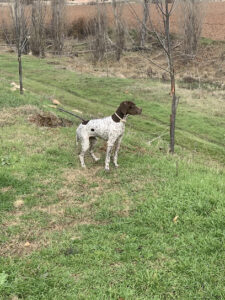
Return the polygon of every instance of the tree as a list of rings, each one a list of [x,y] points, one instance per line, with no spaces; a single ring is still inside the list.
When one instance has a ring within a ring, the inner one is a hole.
[[[123,8],[122,3],[117,2],[116,0],[112,0],[112,4],[114,16],[115,28],[115,46],[116,60],[119,61],[123,50],[125,45],[125,32],[124,25],[122,19],[122,12]]]
[[[170,77],[171,85],[171,89],[172,103],[171,107],[170,124],[170,152],[174,154],[175,136],[175,130],[176,112],[178,101],[176,96],[175,85],[175,76],[174,63],[172,53],[170,34],[170,19],[173,6],[175,2],[175,0],[172,2],[172,6],[169,10],[169,0],[165,0],[165,2],[164,7],[162,3],[163,2],[157,2],[157,5],[160,10],[163,20],[165,36],[165,43],[161,40],[159,39],[166,55],[168,60],[169,73]]]
[[[45,56],[46,38],[45,22],[46,10],[46,2],[43,0],[37,0],[32,3],[31,24],[31,35],[30,44],[31,50],[33,55],[44,57]]]
[[[199,0],[182,0],[181,3],[181,16],[182,20],[181,22],[182,26],[181,26],[183,33],[182,31],[184,42],[184,54],[185,52],[186,57],[191,58],[196,54],[198,46],[199,39],[201,35],[202,28],[203,14],[203,8]]]
[[[94,27],[94,40],[92,40],[91,47],[93,51],[94,60],[95,62],[100,61],[104,58],[107,48],[107,32],[108,28],[105,3],[100,4],[98,0],[97,2],[96,9],[96,16],[95,16],[91,25]]]
[[[25,8],[26,4],[24,0],[14,0],[11,7],[11,12],[15,42],[16,47],[17,51],[18,63],[19,71],[20,93],[21,94],[23,94],[23,84],[22,65],[22,54],[27,54],[29,50],[29,38],[28,19],[25,10]]]
[[[141,47],[145,47],[145,44],[147,32],[146,28],[148,19],[149,17],[149,0],[143,0],[143,18],[141,26],[141,36],[140,45]]]
[[[176,112],[179,99],[176,95],[175,82],[175,75],[173,53],[173,49],[171,41],[170,28],[170,19],[175,7],[176,0],[154,0],[154,4],[157,10],[163,25],[163,30],[159,31],[154,25],[151,19],[151,15],[149,13],[149,26],[139,18],[131,4],[130,7],[131,9],[142,26],[145,28],[146,32],[151,33],[153,32],[166,57],[168,64],[168,68],[166,69],[158,64],[158,63],[151,60],[152,63],[169,74],[170,78],[171,86],[171,91],[170,93],[172,97],[171,105],[170,124],[170,152],[174,154],[175,136],[175,130]]]
[[[65,0],[52,0],[51,2],[52,16],[52,25],[51,23],[52,28],[53,44],[54,48],[54,52],[59,55],[62,54],[64,45],[65,24]]]

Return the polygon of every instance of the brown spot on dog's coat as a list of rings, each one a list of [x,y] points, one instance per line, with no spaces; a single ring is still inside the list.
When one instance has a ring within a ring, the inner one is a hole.
[[[85,122],[85,119],[82,123],[83,125],[87,125],[89,121],[90,120],[86,120]]]

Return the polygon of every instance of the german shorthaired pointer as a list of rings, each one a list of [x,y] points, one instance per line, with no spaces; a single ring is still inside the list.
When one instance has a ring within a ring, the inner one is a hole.
[[[125,128],[126,119],[128,115],[138,115],[142,113],[142,109],[137,107],[133,102],[129,101],[123,101],[120,105],[114,114],[111,116],[106,117],[102,119],[96,119],[82,122],[78,127],[76,131],[77,137],[77,142],[80,141],[81,143],[81,151],[79,155],[81,166],[85,168],[84,156],[88,149],[94,161],[100,160],[94,155],[93,148],[97,141],[97,136],[107,141],[107,149],[105,163],[105,170],[109,171],[110,158],[113,146],[115,145],[114,162],[115,167],[118,167],[117,159],[120,146],[123,134],[124,134]]]

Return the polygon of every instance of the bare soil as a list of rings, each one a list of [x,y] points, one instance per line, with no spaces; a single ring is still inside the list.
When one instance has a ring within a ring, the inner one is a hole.
[[[37,126],[42,127],[49,127],[53,128],[58,127],[69,127],[73,125],[73,122],[69,120],[62,118],[60,118],[51,113],[47,112],[42,112],[44,113],[38,113],[33,115],[29,117],[29,121],[36,124]]]

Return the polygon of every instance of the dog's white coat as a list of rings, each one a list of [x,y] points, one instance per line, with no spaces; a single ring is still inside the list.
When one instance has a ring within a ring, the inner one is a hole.
[[[94,119],[89,121],[86,125],[82,124],[79,125],[76,131],[77,137],[77,141],[80,141],[82,150],[79,156],[82,167],[85,167],[84,157],[85,153],[89,150],[92,157],[96,162],[99,159],[94,155],[93,148],[97,140],[96,138],[99,137],[107,141],[107,149],[105,163],[105,169],[109,171],[109,167],[111,152],[113,147],[115,144],[114,163],[117,168],[118,166],[117,161],[118,153],[123,135],[125,130],[125,123],[121,121],[117,122],[113,121],[112,116],[110,116],[100,119]],[[124,121],[126,118],[124,116]]]

